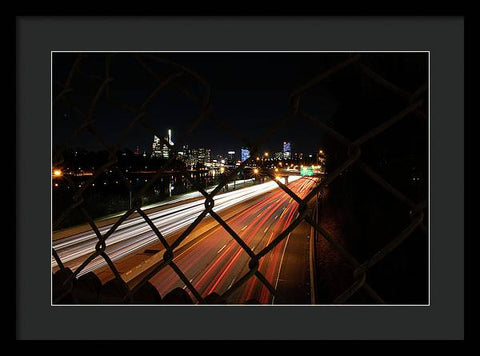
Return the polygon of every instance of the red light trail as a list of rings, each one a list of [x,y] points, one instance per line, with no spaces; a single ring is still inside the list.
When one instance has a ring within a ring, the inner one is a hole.
[[[224,293],[230,286],[248,272],[249,255],[221,226],[217,226],[207,233],[191,246],[176,256],[174,261],[200,293],[204,297],[213,292],[220,294]],[[264,248],[290,224],[294,219],[298,209],[298,203],[280,188],[273,192],[269,193],[251,206],[241,211],[227,222],[231,227],[256,254]],[[261,304],[271,303],[273,294],[253,275],[248,281],[232,294],[228,301],[230,303],[243,303],[251,299],[257,299]],[[260,260],[258,269],[271,284],[275,285],[280,272],[281,264],[288,237],[276,246]],[[165,295],[175,287],[182,287],[188,291],[185,285],[171,268],[166,267],[149,280],[159,291],[161,295]],[[288,187],[302,199],[315,185],[316,179],[300,179],[291,183]]]

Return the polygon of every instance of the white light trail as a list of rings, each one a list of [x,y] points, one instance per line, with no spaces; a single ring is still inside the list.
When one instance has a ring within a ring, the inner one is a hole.
[[[134,252],[151,243],[159,241],[157,237],[150,227],[142,217],[136,217],[125,220],[107,240],[106,252],[112,260],[116,260],[124,256]],[[159,211],[147,214],[163,236],[167,237],[190,225],[205,208],[203,199],[192,202],[186,203]],[[70,236],[53,242],[53,246],[61,259],[65,263],[93,252],[98,239],[93,231],[89,231]],[[277,184],[272,181],[229,192],[218,194],[214,197],[214,211],[218,212],[278,188]],[[81,271],[79,276],[106,264],[102,257],[97,257],[86,268]],[[164,203],[169,204],[189,199],[197,195],[190,193],[180,198]],[[100,234],[105,234],[113,225],[109,225],[99,228]],[[301,176],[290,176],[289,182],[297,180]],[[52,256],[52,268],[58,265]],[[201,195],[198,191],[193,193]]]

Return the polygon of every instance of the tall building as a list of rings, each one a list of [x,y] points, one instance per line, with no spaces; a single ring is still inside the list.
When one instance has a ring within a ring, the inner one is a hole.
[[[300,160],[303,159],[304,154],[300,152],[296,152],[292,154],[294,159],[296,160]]]
[[[226,158],[222,155],[218,155],[217,154],[216,159],[212,160],[215,161],[216,163],[225,164],[226,162]]]
[[[226,163],[230,165],[234,165],[236,161],[236,158],[235,151],[228,151],[227,154],[227,159]]]
[[[291,149],[291,145],[290,142],[284,141],[283,144],[283,153],[284,159],[290,159],[292,155]]]
[[[182,161],[186,163],[187,163],[190,155],[190,149],[189,151],[188,145],[183,145],[181,150],[177,152],[177,158]]]
[[[241,160],[242,162],[248,159],[249,157],[250,159],[250,150],[246,148],[241,148]]]
[[[169,148],[167,144],[161,142],[160,138],[159,138],[155,135],[154,134],[154,139],[152,147],[152,157],[157,158],[163,158],[168,159],[170,156],[170,152]],[[164,139],[171,145],[173,146],[174,144],[172,140],[172,133],[171,129],[168,129],[167,135]]]
[[[169,146],[164,143],[162,146],[162,154],[163,158],[167,158],[167,160],[170,156],[170,153]],[[173,146],[172,136],[172,132],[171,129],[168,129],[167,137],[165,137],[165,139],[169,144],[169,145]]]
[[[189,165],[203,164],[211,162],[211,150],[206,148],[192,148],[190,151],[188,162]]]
[[[152,146],[152,158],[158,158],[162,156],[161,143],[160,138],[155,135],[154,134],[154,138]]]

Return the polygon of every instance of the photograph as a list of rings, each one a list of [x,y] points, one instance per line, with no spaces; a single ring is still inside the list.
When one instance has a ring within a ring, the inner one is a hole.
[[[59,51],[51,50],[51,202],[43,205],[51,211],[51,306],[123,305],[136,306],[280,306],[430,306],[430,51]]]

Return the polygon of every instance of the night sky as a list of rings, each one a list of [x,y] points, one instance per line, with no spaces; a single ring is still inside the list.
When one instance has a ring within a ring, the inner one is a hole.
[[[212,111],[217,118],[236,128],[241,135],[251,140],[262,137],[268,128],[288,113],[288,97],[292,91],[312,78],[349,57],[351,53],[153,53],[141,55],[154,56],[178,63],[198,73],[209,83],[211,90]],[[173,132],[173,140],[176,144],[179,137],[200,114],[200,104],[192,101],[180,93],[175,85],[168,85],[147,107],[148,122],[164,135],[169,127]],[[115,53],[111,58],[111,74],[110,95],[118,101],[138,106],[159,83],[130,53]],[[73,76],[71,100],[84,112],[88,112],[90,102],[99,87],[106,68],[104,53],[86,53]],[[298,117],[284,124],[262,148],[272,153],[281,151],[283,140],[291,141],[293,152],[314,152],[323,147],[324,139],[321,131],[315,128],[305,119]],[[332,78],[310,90],[302,101],[302,106],[322,120],[333,122],[338,121],[339,107],[344,99],[338,89],[331,86]],[[190,146],[211,148],[214,154],[223,154],[230,149],[239,152],[243,143],[208,119],[185,140]],[[109,144],[114,142],[135,115],[109,104],[102,95],[95,110],[94,126]],[[73,130],[81,124],[81,119],[71,105],[62,101],[54,106],[53,119],[53,145],[62,144],[70,137]],[[53,97],[59,92],[76,58],[77,53],[54,53],[53,58]],[[137,145],[143,150],[150,152],[153,134],[137,124],[129,133],[121,148],[133,150]],[[387,54],[383,55],[370,55],[370,62],[387,58],[387,69],[400,72],[397,81],[401,79],[401,67],[391,65],[389,58],[409,58],[414,60],[401,61],[418,71],[418,54]],[[158,63],[147,57],[142,56],[144,63],[161,78],[179,72],[178,68],[170,64]],[[197,80],[185,73],[176,83],[200,97],[206,92]],[[103,148],[90,134],[84,133],[74,141],[69,141],[69,146],[95,150]],[[425,71],[423,67],[418,80],[411,84],[412,89],[424,79]],[[356,79],[351,70],[347,69],[341,74]],[[425,62],[422,56],[420,63]]]

